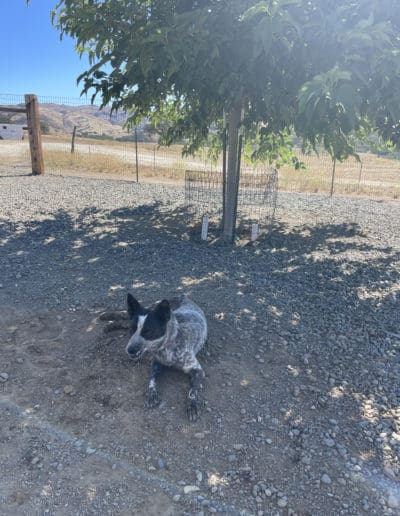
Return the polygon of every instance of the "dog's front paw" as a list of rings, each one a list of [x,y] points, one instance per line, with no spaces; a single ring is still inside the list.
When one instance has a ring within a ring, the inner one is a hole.
[[[156,389],[155,388],[151,388],[148,390],[147,401],[147,405],[149,408],[153,408],[159,405],[161,400]]]
[[[189,398],[187,406],[187,413],[189,420],[189,421],[194,422],[199,418],[200,414],[200,405],[199,401],[195,398]]]

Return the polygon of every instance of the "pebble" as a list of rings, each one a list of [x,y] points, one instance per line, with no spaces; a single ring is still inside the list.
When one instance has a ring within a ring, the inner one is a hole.
[[[335,441],[333,439],[329,438],[325,438],[324,441],[325,445],[329,447],[334,447],[335,445]]]
[[[4,372],[0,373],[0,381],[5,382],[9,379],[9,377],[8,373]]]
[[[63,392],[66,394],[72,394],[74,391],[74,389],[72,385],[67,385],[63,388]]]
[[[194,436],[197,439],[204,439],[205,437],[205,433],[203,432],[197,432],[199,433],[195,433]]]
[[[283,508],[285,508],[287,506],[288,502],[286,498],[287,497],[281,497],[283,498],[279,498],[277,503],[278,507]]]
[[[95,448],[87,447],[86,450],[86,454],[90,455],[95,453],[96,451],[96,449]]]
[[[244,447],[244,445],[242,444],[234,444],[233,447],[236,451],[239,451],[243,449]]]
[[[388,499],[388,506],[392,509],[399,509],[400,507],[400,495],[398,496],[394,495],[396,494],[391,494]]]
[[[328,485],[332,483],[331,479],[328,474],[324,473],[326,474],[323,474],[321,478],[321,482]]]
[[[203,475],[201,471],[197,470],[196,471],[196,478],[199,483],[201,483],[203,479]]]
[[[193,485],[187,485],[183,487],[184,494],[188,494],[199,491],[201,489],[197,486]]]

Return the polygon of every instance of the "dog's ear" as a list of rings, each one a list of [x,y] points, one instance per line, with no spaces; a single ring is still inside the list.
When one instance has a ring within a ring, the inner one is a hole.
[[[167,300],[163,300],[155,307],[155,312],[157,316],[161,321],[166,322],[170,319],[171,310],[169,302]]]
[[[131,318],[132,318],[136,315],[138,315],[141,311],[141,306],[139,302],[129,293],[128,293],[127,297],[127,301],[128,313],[130,317]]]

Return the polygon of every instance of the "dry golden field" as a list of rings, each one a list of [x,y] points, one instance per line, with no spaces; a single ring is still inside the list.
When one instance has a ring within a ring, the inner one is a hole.
[[[206,157],[205,153],[194,158],[183,158],[181,154],[182,146],[160,147],[153,143],[138,143],[138,160],[136,169],[136,151],[134,142],[118,142],[77,137],[75,144],[75,152],[71,155],[71,141],[69,136],[43,136],[44,159],[47,172],[54,173],[86,175],[107,175],[115,177],[136,179],[136,171],[140,180],[183,182],[185,170],[219,170],[222,164],[212,164]],[[361,164],[352,158],[343,163],[336,162],[334,193],[348,195],[363,195],[396,199],[400,197],[400,161],[379,157],[370,153],[360,154]],[[306,169],[296,170],[286,166],[279,170],[279,190],[318,193],[329,193],[331,188],[333,164],[328,155],[299,155],[299,159],[306,165]],[[27,141],[0,141],[0,159],[3,165],[25,164],[29,168],[29,149]]]

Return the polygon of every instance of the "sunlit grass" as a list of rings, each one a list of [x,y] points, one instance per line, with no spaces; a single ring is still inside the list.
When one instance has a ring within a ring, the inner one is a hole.
[[[91,175],[99,174],[136,179],[135,142],[119,142],[78,137],[75,143],[75,152],[71,155],[71,138],[64,135],[43,136],[44,159],[46,172],[57,173]],[[360,154],[362,165],[352,158],[342,163],[337,162],[334,185],[334,194],[383,197],[395,199],[400,198],[400,161],[388,159],[367,153]],[[194,158],[182,158],[182,146],[160,147],[155,143],[140,143],[138,144],[139,166],[139,180],[167,180],[183,183],[186,169],[203,170],[221,169],[221,163],[212,166],[207,160],[205,153]],[[287,165],[279,170],[279,190],[290,191],[330,194],[333,163],[328,155],[299,155],[299,159],[305,163],[306,169],[295,170]],[[0,161],[11,166],[24,162],[28,166],[30,162],[28,141],[11,143],[7,142],[0,146]]]

